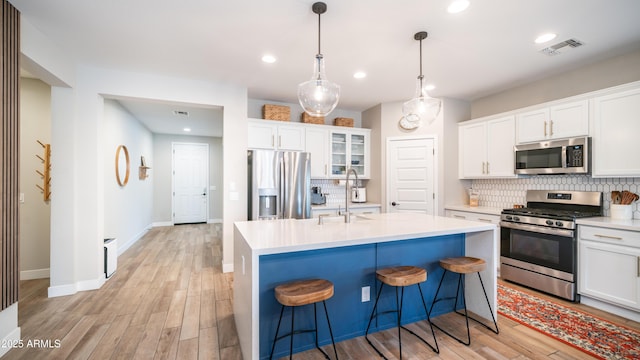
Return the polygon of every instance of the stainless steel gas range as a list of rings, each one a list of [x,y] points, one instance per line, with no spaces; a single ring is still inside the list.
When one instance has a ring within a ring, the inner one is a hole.
[[[504,209],[501,214],[500,231],[501,258],[500,271],[500,278],[577,302],[577,242],[576,219],[586,217],[601,216],[603,211],[602,192],[528,190],[526,195],[527,205],[522,208]]]

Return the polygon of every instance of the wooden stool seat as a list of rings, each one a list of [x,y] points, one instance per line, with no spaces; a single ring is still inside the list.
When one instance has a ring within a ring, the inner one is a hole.
[[[289,306],[300,306],[323,301],[332,297],[334,293],[334,286],[330,281],[323,279],[310,279],[308,280],[304,280],[296,281],[280,285],[275,288],[275,297],[282,305]]]
[[[441,259],[439,263],[441,267],[451,272],[461,274],[475,273],[483,271],[486,267],[486,261],[482,259],[473,257],[456,257],[454,258],[449,258]]]
[[[378,280],[385,284],[392,286],[407,286],[417,284],[426,281],[427,273],[425,269],[413,266],[398,266],[381,269],[376,271],[376,276]]]

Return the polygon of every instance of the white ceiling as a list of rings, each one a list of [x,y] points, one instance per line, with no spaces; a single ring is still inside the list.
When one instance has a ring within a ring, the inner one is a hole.
[[[396,1],[366,0],[326,1],[328,10],[322,17],[322,46],[328,78],[342,86],[341,98],[338,107],[346,110],[361,111],[381,103],[407,100],[413,96],[415,79],[419,72],[419,44],[412,36],[418,31],[427,31],[430,35],[423,43],[425,78],[436,86],[431,96],[472,100],[640,48],[640,0],[472,0],[468,10],[458,15],[445,12],[450,0],[406,0]],[[241,0],[113,0],[107,1],[61,0],[52,1],[10,0],[28,21],[78,61],[100,67],[154,73],[219,82],[231,82],[247,87],[249,98],[296,103],[296,85],[310,78],[317,45],[317,16],[310,11],[313,0]],[[572,38],[580,40],[585,45],[550,57],[539,52],[542,48]],[[532,42],[536,36],[549,31],[559,34],[555,40],[542,46]],[[275,64],[264,64],[260,59],[264,53],[274,54],[278,60]],[[369,75],[358,81],[351,75],[360,69]]]

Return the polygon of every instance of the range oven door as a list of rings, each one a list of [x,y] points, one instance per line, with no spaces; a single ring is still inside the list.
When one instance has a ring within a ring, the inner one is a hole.
[[[502,221],[500,225],[501,227],[501,257],[515,260],[524,263],[533,265],[550,270],[556,270],[551,272],[560,272],[572,275],[575,273],[576,263],[576,244],[573,230],[559,229],[533,225],[514,223]]]

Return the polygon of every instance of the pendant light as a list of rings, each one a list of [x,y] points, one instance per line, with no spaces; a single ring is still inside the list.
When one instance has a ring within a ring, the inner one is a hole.
[[[412,115],[418,115],[420,119],[429,123],[433,122],[437,117],[441,109],[441,100],[430,97],[425,89],[424,78],[422,71],[422,40],[427,39],[428,33],[423,31],[415,34],[414,39],[420,41],[420,74],[417,78],[416,89],[416,93],[414,98],[404,103],[402,107],[403,115],[407,116]]]
[[[318,52],[315,57],[314,70],[313,74],[310,80],[299,84],[298,89],[298,99],[305,112],[311,116],[320,117],[328,115],[336,106],[338,102],[340,93],[340,86],[327,80],[325,73],[324,59],[320,49],[320,15],[326,12],[327,7],[325,3],[321,2],[317,2],[312,5],[312,11],[318,15]]]

